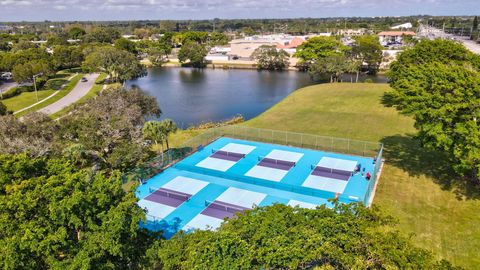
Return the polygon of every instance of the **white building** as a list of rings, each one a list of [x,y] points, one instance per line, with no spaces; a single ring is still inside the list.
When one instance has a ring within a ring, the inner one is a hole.
[[[398,25],[397,25],[390,28],[391,29],[409,29],[413,27],[414,26],[410,23],[406,23]]]
[[[416,33],[411,31],[383,31],[378,34],[380,43],[384,46],[392,43],[401,44],[404,36],[416,36]]]

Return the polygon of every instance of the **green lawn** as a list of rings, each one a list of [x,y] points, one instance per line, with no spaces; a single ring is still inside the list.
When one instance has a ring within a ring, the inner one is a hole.
[[[62,85],[67,84],[61,91],[51,98],[42,102],[35,106],[31,108],[15,115],[19,117],[28,113],[35,111],[55,102],[63,97],[69,93],[79,81],[83,74],[74,74],[79,71],[76,69],[72,69],[68,70],[63,70],[58,72],[49,80],[45,84],[42,88],[37,91],[38,95],[38,99],[37,101],[35,92],[24,92],[19,95],[1,101],[7,106],[7,108],[11,111],[15,112],[43,100],[53,94],[57,90],[61,89]],[[72,76],[74,76],[71,81],[67,81]]]
[[[21,109],[31,105],[37,102],[36,95],[35,97],[35,92],[24,92],[19,95],[14,97],[3,100],[2,101],[7,107],[9,111],[17,111]],[[55,92],[55,90],[41,90],[43,91],[38,91],[38,99],[39,101],[44,99],[49,96]]]
[[[373,141],[382,141],[385,145],[385,164],[374,203],[387,211],[399,219],[399,226],[405,233],[413,233],[418,245],[428,249],[458,265],[474,270],[480,263],[480,196],[456,177],[452,175],[442,154],[423,150],[411,136],[415,133],[412,119],[398,114],[396,110],[382,105],[382,95],[391,88],[385,84],[346,84],[325,84],[306,87],[295,92],[263,114],[245,123],[248,126],[300,132]]]
[[[23,111],[15,115],[19,117],[28,113],[36,111],[49,105],[59,100],[68,94],[76,85],[83,76],[84,75],[80,73],[80,74],[75,75],[60,92],[51,98],[27,110]],[[38,93],[45,91],[56,91],[54,90],[43,90]]]

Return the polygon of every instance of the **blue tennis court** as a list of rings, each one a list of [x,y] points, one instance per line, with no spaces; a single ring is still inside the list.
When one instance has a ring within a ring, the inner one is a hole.
[[[225,218],[231,218],[238,212],[258,206],[265,206],[277,203],[308,208],[314,208],[319,205],[331,206],[329,198],[336,198],[345,203],[360,201],[368,203],[372,184],[376,179],[367,179],[367,175],[375,175],[375,159],[371,158],[333,153],[286,146],[221,137],[152,178],[139,187],[137,191],[140,206],[146,210],[148,222],[141,225],[152,230],[163,230],[165,237],[169,238],[179,230],[210,229],[218,228]]]

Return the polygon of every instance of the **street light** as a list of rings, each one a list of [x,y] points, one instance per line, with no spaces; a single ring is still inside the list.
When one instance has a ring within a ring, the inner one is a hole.
[[[36,77],[44,75],[42,74],[44,73],[40,73],[33,75],[34,86],[37,103],[39,101],[38,96],[36,84]]]

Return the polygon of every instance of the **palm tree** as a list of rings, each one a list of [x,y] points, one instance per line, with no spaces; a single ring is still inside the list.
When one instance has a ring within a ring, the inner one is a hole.
[[[164,130],[164,126],[161,122],[155,121],[149,121],[144,124],[142,131],[144,139],[153,141],[156,145],[161,144],[162,150],[163,153],[163,141],[166,139]]]
[[[353,79],[351,74],[355,73],[356,73],[356,78],[355,82],[358,83],[359,73],[359,69],[360,71],[361,64],[360,60],[354,58],[350,58],[347,62],[346,67],[347,72],[350,73],[351,84],[352,82],[353,84]]]
[[[173,120],[169,119],[165,119],[160,122],[162,126],[162,129],[165,141],[167,146],[167,150],[169,149],[169,145],[168,138],[171,133],[175,133],[178,129],[178,128]]]

